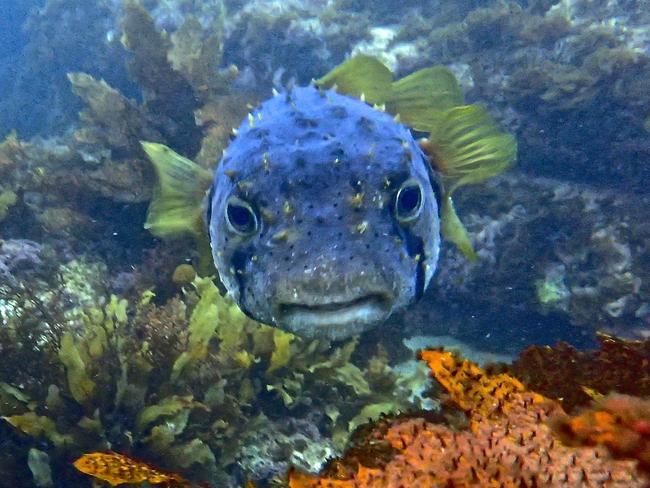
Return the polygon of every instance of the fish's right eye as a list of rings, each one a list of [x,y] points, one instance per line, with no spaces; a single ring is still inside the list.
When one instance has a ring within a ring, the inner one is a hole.
[[[227,202],[225,212],[225,218],[228,228],[234,233],[246,237],[253,235],[258,229],[259,225],[257,216],[251,205],[245,201],[232,195]]]

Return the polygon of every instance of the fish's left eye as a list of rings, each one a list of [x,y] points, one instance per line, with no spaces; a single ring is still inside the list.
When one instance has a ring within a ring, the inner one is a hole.
[[[400,223],[408,223],[414,221],[421,213],[423,206],[423,190],[421,185],[416,179],[409,179],[402,184],[398,190],[395,197],[395,216]]]
[[[226,205],[225,218],[229,229],[236,234],[243,236],[249,236],[255,233],[258,229],[258,222],[257,215],[249,203],[235,196],[231,196],[228,200]]]

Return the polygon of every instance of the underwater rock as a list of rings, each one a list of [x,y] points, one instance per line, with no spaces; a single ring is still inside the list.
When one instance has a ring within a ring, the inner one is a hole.
[[[69,71],[85,71],[132,96],[137,93],[124,72],[125,52],[118,44],[121,17],[132,20],[121,23],[132,55],[130,73],[141,86],[152,117],[149,122],[178,150],[193,157],[201,136],[185,130],[193,124],[192,112],[206,102],[196,80],[220,80],[219,69],[236,63],[242,72],[237,84],[257,91],[271,83],[283,85],[293,80],[303,84],[327,71],[351,53],[377,54],[401,75],[431,63],[451,66],[463,83],[470,102],[481,101],[500,112],[500,118],[519,134],[521,166],[533,173],[644,191],[642,182],[648,178],[648,166],[635,163],[650,152],[647,129],[649,96],[644,84],[650,75],[649,48],[650,15],[641,1],[590,2],[586,0],[519,2],[473,2],[460,6],[455,2],[363,2],[335,0],[325,3],[302,0],[288,2],[228,1],[191,2],[184,0],[146,1],[148,13],[135,2],[113,2],[82,6],[84,15],[67,15],[65,1],[50,0],[41,12],[33,14],[27,31],[34,32],[23,60],[10,59],[21,68],[4,114],[18,113],[21,97],[44,100],[33,92],[46,92],[48,101],[30,109],[27,117],[3,123],[6,132],[15,126],[29,134],[62,111],[67,114],[56,127],[64,127],[80,104],[72,98],[62,77]],[[52,66],[51,50],[75,53],[75,60]],[[77,26],[88,19],[100,18],[91,30]],[[195,76],[198,66],[214,76]]]
[[[10,239],[0,241],[0,276],[5,280],[16,280],[14,273],[24,274],[28,270],[41,265],[42,263],[41,258],[42,248],[38,243],[28,240]]]
[[[267,418],[257,418],[254,423],[257,429],[250,429],[250,440],[242,449],[237,458],[237,464],[250,479],[271,479],[275,477],[279,478],[293,465],[309,472],[316,472],[320,470],[327,459],[340,455],[341,451],[334,446],[332,440],[323,435],[316,426],[323,421],[317,418],[271,420]]]
[[[476,264],[469,263],[448,246],[443,245],[440,267],[424,300],[405,316],[403,322],[420,334],[451,334],[484,347],[507,350],[514,352],[532,342],[552,343],[559,339],[582,343],[597,330],[608,330],[625,335],[642,335],[648,328],[650,295],[646,286],[649,282],[650,229],[647,220],[650,204],[645,198],[557,180],[535,178],[519,173],[511,172],[485,184],[458,191],[457,206],[466,224],[479,258]]]
[[[352,43],[366,38],[369,21],[364,12],[338,8],[337,2],[322,3],[311,0],[293,0],[289,2],[255,0],[244,3],[232,11],[226,20],[227,32],[224,50],[225,60],[238,66],[250,79],[245,84],[267,86],[271,83],[281,87],[292,81],[303,85],[327,72],[334,66],[342,62]]]

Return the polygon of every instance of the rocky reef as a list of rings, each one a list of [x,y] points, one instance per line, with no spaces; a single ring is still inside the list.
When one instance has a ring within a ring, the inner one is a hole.
[[[533,175],[551,176],[603,186],[617,186],[623,191],[635,190],[643,194],[648,176],[648,165],[638,164],[649,154],[648,121],[650,102],[645,84],[650,72],[648,28],[650,17],[643,1],[620,2],[561,0],[522,2],[511,1],[472,3],[470,11],[458,9],[449,15],[440,14],[438,9],[423,9],[404,22],[391,26],[378,39],[384,58],[406,72],[433,63],[446,64],[455,70],[470,100],[479,100],[501,113],[501,119],[518,133],[520,167]],[[356,50],[374,49],[372,46],[359,45]]]

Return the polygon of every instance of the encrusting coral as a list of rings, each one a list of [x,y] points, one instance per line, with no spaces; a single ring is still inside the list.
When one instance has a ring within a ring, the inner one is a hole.
[[[600,446],[580,448],[566,447],[554,436],[546,421],[564,412],[559,404],[525,388],[517,379],[505,374],[489,375],[474,364],[442,350],[430,350],[421,352],[421,359],[427,362],[434,377],[446,391],[447,402],[466,413],[469,426],[465,430],[458,430],[417,417],[379,423],[369,438],[368,446],[383,445],[388,455],[369,466],[358,462],[358,454],[331,463],[321,476],[304,474],[294,471],[289,472],[289,487],[294,488],[343,488],[421,486],[433,487],[462,486],[492,486],[509,487],[532,486],[574,486],[579,483],[595,483],[599,486],[645,486],[632,460],[618,461],[609,458],[606,449]],[[626,452],[622,457],[628,459],[635,457]]]

